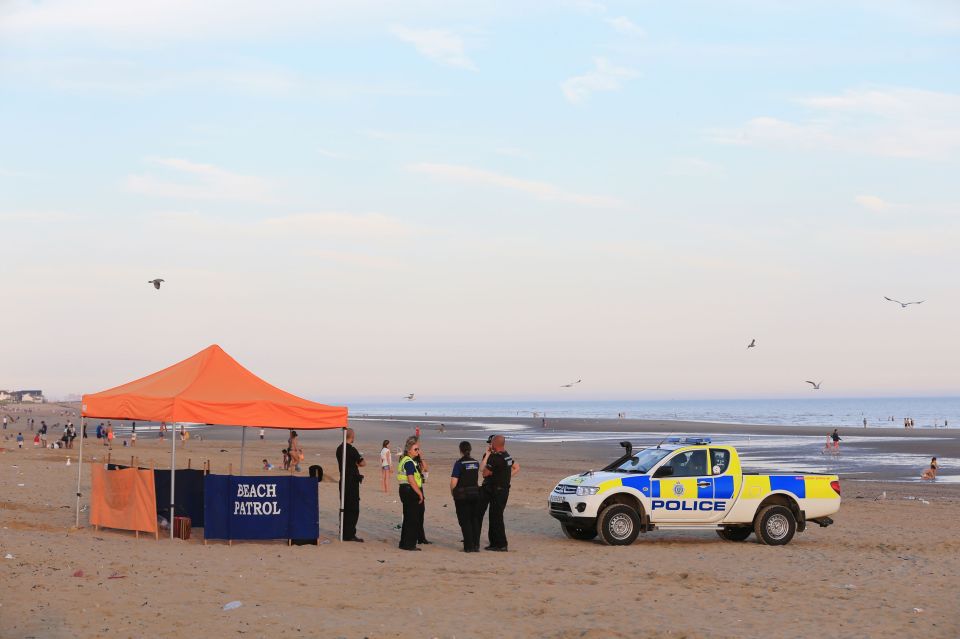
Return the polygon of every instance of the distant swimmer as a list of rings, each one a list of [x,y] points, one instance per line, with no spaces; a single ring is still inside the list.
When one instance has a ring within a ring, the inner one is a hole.
[[[155,289],[159,290],[161,286],[161,283],[165,281],[164,279],[159,278],[148,281],[148,283],[153,285]]]
[[[574,382],[569,383],[567,384],[561,385],[561,388],[572,388],[573,386],[582,382],[582,379],[579,379]]]
[[[813,390],[819,390],[822,383],[822,381],[820,382],[814,382],[806,379],[806,383],[808,383],[812,385],[813,386]]]
[[[885,300],[893,302],[900,304],[902,308],[906,308],[909,305],[916,304],[920,304],[924,302],[924,300],[917,301],[913,302],[903,302],[884,296]]]
[[[747,346],[746,348],[752,348],[756,347],[756,342],[755,338],[751,340],[751,341]]]
[[[414,401],[415,399],[415,395],[414,393],[410,393],[405,396],[405,399],[408,401]]]

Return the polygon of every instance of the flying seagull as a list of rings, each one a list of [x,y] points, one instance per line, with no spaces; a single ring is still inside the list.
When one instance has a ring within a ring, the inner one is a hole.
[[[577,381],[562,385],[561,384],[561,388],[571,388],[576,384],[582,382],[582,379],[578,379]]]
[[[902,308],[906,308],[908,305],[915,304],[921,304],[924,300],[917,301],[913,302],[903,302],[884,296],[884,299],[893,302],[900,304]]]
[[[747,348],[752,348],[756,346],[756,342],[755,338],[751,340],[751,341],[747,346]]]
[[[408,401],[412,401],[415,399],[415,395],[414,393],[410,393],[405,396],[405,399]]]
[[[158,278],[148,281],[148,283],[154,285],[155,289],[159,290],[161,286],[161,283],[165,281],[166,280]]]
[[[812,385],[813,386],[813,390],[819,390],[822,383],[822,381],[820,382],[814,382],[806,379],[806,383],[808,383]]]

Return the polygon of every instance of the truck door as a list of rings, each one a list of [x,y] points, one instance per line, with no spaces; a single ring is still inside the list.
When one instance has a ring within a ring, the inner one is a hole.
[[[735,502],[740,486],[740,469],[731,450],[725,447],[711,447],[709,451],[710,457],[710,479],[712,494],[712,512],[703,512],[704,517],[702,521],[709,522],[719,521],[725,517]]]
[[[684,522],[697,523],[713,521],[712,505],[714,494],[713,480],[708,464],[708,452],[706,448],[679,450],[660,467],[669,466],[671,470],[670,474],[665,476],[659,475],[660,468],[651,483],[651,518],[654,523],[680,523]]]

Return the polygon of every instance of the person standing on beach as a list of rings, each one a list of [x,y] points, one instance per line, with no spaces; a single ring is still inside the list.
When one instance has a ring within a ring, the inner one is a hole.
[[[23,447],[23,443],[24,439],[22,433],[23,432],[18,432],[16,439],[17,444],[18,448],[22,449]]]
[[[265,439],[265,430],[264,428],[260,428],[259,434],[259,438],[261,441]]]
[[[841,439],[838,433],[838,429],[835,428],[830,436],[835,451],[839,451],[840,443]]]
[[[337,447],[336,456],[340,472],[340,481],[344,482],[343,487],[344,500],[343,507],[343,541],[364,542],[356,534],[356,527],[359,517],[360,487],[363,477],[358,470],[366,464],[362,456],[353,445],[355,434],[353,428],[347,428],[346,433],[346,455],[344,460],[344,447],[342,443]]]
[[[488,536],[489,544],[485,550],[505,552],[509,549],[505,532],[504,513],[508,500],[512,477],[519,472],[520,467],[505,449],[505,437],[501,435],[494,435],[481,462],[482,474],[484,479],[481,491],[480,514],[479,518],[481,522],[488,507],[490,512],[488,523]]]
[[[429,471],[429,467],[423,455],[422,441],[418,433],[417,437],[419,448],[419,453],[412,458],[422,476],[421,491],[424,501],[419,504],[420,512],[419,519],[420,525],[417,537],[417,543],[421,545],[429,545],[433,543],[426,539],[424,526],[425,518],[425,493],[424,486],[428,479]]]
[[[392,467],[392,454],[389,447],[389,440],[383,440],[382,447],[380,453],[380,460],[382,480],[382,488],[384,493],[388,493],[388,480],[390,471]]]
[[[296,431],[291,429],[288,439],[288,446],[287,450],[291,460],[291,464],[294,468],[294,472],[301,472],[300,464],[304,457],[303,449],[299,446],[298,435]]]
[[[455,462],[451,474],[450,486],[455,505],[457,518],[463,537],[463,546],[464,552],[479,552],[480,546],[480,514],[479,510],[480,496],[478,482],[480,463],[470,456],[473,446],[467,441],[463,441],[458,445],[462,457]]]
[[[420,446],[418,438],[414,436],[406,438],[403,453],[398,462],[398,469],[397,478],[399,485],[399,495],[403,510],[403,520],[399,545],[401,550],[416,551],[422,550],[417,545],[417,540],[423,525],[422,519],[424,512],[424,498],[422,490],[423,479],[419,469],[412,457],[420,454]]]

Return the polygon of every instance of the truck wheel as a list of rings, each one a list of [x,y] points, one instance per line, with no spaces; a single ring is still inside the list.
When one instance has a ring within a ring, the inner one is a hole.
[[[602,541],[608,545],[631,545],[640,532],[640,519],[638,513],[628,505],[622,504],[612,504],[602,511],[597,520],[597,531]]]
[[[568,539],[572,539],[586,541],[592,540],[597,537],[597,530],[594,528],[584,528],[562,523],[561,527],[564,534]]]
[[[739,542],[745,541],[754,531],[749,527],[729,527],[717,530],[717,533],[720,538],[727,541]]]
[[[797,523],[792,511],[787,507],[779,505],[771,505],[762,509],[755,518],[754,528],[758,541],[767,545],[784,545],[790,542],[796,531]]]

